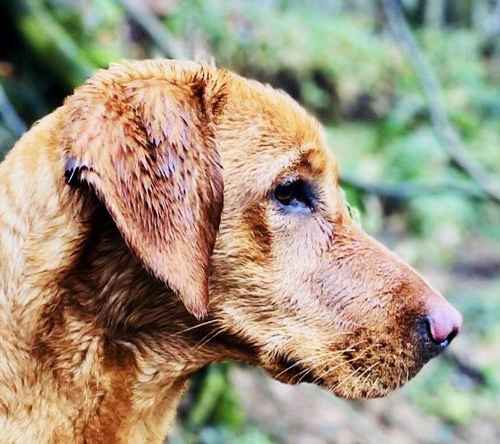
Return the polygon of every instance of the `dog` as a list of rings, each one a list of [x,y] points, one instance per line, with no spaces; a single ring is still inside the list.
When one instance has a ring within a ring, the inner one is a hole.
[[[189,376],[210,363],[229,359],[262,367],[275,378],[286,383],[312,382],[346,399],[381,397],[408,381],[431,358],[446,348],[461,328],[461,315],[408,265],[368,235],[352,219],[340,188],[338,166],[326,143],[320,124],[285,93],[223,69],[186,61],[152,60],[120,63],[98,72],[53,112],[39,121],[20,139],[0,165],[0,443],[161,443],[167,434]]]

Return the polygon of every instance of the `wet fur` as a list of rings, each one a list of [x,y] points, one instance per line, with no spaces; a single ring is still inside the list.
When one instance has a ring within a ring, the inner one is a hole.
[[[98,73],[59,108],[36,124],[17,144],[0,166],[0,443],[38,442],[43,443],[160,443],[164,439],[189,376],[209,363],[230,359],[265,367],[275,378],[292,383],[307,381],[319,384],[339,395],[351,398],[381,396],[405,383],[424,364],[412,330],[430,298],[440,298],[414,271],[366,234],[351,220],[338,188],[337,164],[326,146],[319,124],[285,94],[229,72],[188,62],[146,61],[118,65]],[[287,218],[278,211],[272,197],[273,187],[291,175],[314,181],[321,193],[321,206],[308,218]]]

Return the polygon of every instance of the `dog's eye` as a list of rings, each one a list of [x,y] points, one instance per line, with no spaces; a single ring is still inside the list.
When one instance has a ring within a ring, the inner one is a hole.
[[[302,180],[297,180],[285,183],[284,183],[277,186],[274,191],[274,197],[279,204],[285,209],[296,212],[307,211],[313,210],[314,198],[312,190],[310,185]]]

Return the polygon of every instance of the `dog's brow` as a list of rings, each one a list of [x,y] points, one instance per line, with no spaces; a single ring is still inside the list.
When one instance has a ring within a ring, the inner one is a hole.
[[[324,174],[326,169],[333,167],[333,172],[336,177],[337,169],[335,163],[320,149],[316,147],[306,147],[298,152],[297,156],[291,159],[278,175],[278,177],[295,172],[305,174],[314,177],[318,177]]]
[[[325,155],[322,151],[317,148],[311,148],[300,153],[300,165],[309,170],[312,175],[320,175],[324,173],[325,168],[327,160]]]

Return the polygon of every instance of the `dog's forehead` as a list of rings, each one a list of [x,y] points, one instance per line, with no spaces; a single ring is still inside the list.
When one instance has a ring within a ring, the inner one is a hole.
[[[297,174],[319,179],[323,177],[336,182],[338,175],[337,162],[327,146],[321,125],[293,99],[283,92],[263,84],[236,76],[231,84],[226,116],[226,125],[222,124],[223,150],[222,154],[224,165],[229,181],[243,174],[246,183],[253,182],[258,189],[265,191],[283,177]]]

